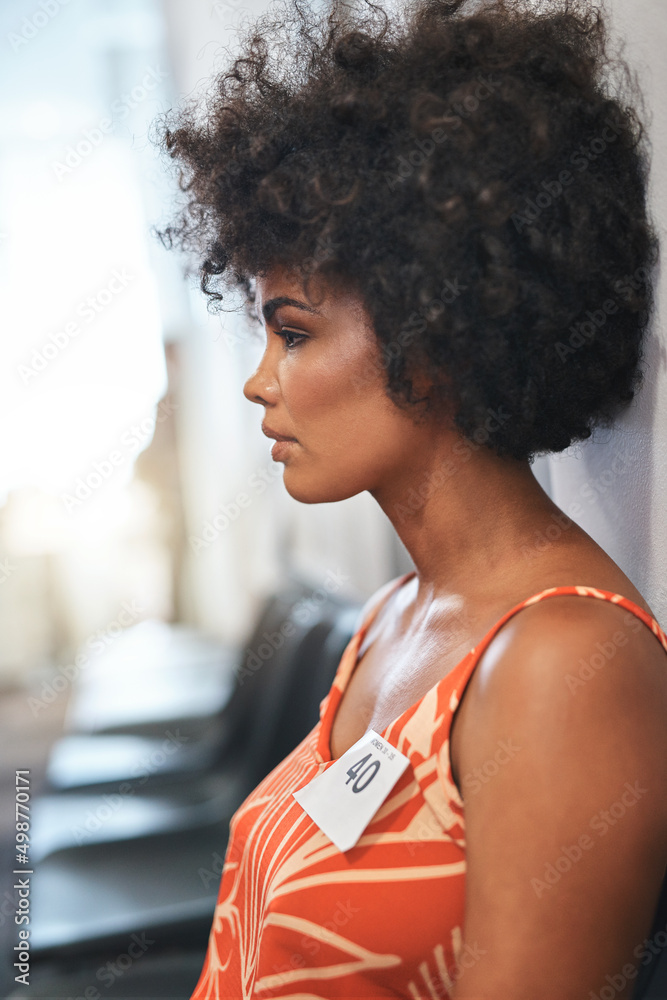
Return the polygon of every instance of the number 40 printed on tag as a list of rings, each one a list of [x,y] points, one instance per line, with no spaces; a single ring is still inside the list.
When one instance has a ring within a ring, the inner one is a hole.
[[[348,777],[347,784],[354,779],[354,783],[351,789],[353,793],[358,793],[366,789],[376,775],[380,768],[381,764],[379,760],[371,760],[372,754],[369,753],[347,770]],[[370,761],[367,767],[363,767]]]
[[[371,729],[332,765],[303,788],[293,793],[295,799],[340,851],[347,851],[356,844],[365,829],[409,764],[409,759],[375,732]]]

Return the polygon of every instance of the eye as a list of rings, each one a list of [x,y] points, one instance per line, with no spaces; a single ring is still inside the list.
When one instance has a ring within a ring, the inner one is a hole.
[[[286,328],[281,328],[283,329],[274,331],[278,336],[282,337],[284,341],[284,345],[287,350],[292,350],[303,340],[307,339],[306,335],[297,332]]]

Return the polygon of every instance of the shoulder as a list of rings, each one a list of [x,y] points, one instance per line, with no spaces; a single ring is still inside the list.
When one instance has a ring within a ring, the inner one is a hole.
[[[555,595],[522,608],[501,627],[482,654],[466,691],[462,721],[457,738],[457,774],[463,775],[488,758],[499,739],[510,737],[527,748],[533,767],[558,784],[566,770],[586,760],[593,767],[588,773],[613,784],[615,765],[640,768],[663,786],[667,783],[664,762],[667,758],[667,652],[651,629],[629,610],[611,601],[574,595]],[[656,803],[667,824],[667,787],[662,787],[665,794]]]
[[[559,689],[571,694],[598,677],[603,683],[595,686],[597,691],[617,689],[617,693],[633,685],[656,686],[667,694],[667,652],[649,626],[630,610],[609,600],[572,594],[553,594],[548,597],[523,607],[507,621],[494,637],[480,658],[477,668],[479,690],[495,689],[501,696],[509,680],[526,685],[534,692],[543,689],[553,696]]]

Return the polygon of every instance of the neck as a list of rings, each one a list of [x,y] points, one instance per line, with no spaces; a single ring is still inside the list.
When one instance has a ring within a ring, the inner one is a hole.
[[[487,590],[493,591],[529,568],[529,556],[537,554],[545,531],[555,524],[567,525],[567,520],[536,480],[528,462],[499,457],[487,447],[466,441],[458,435],[450,435],[435,448],[433,436],[429,437],[429,447],[417,454],[373,490],[372,494],[389,518],[415,565],[424,597],[437,592],[470,595]]]

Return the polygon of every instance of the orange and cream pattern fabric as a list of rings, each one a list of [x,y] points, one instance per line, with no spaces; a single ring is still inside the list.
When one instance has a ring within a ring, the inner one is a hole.
[[[321,705],[319,723],[294,751],[258,786],[234,815],[205,964],[191,1000],[307,1000],[403,997],[407,1000],[448,1000],[459,970],[476,962],[475,943],[462,944],[466,852],[463,802],[451,775],[449,736],[454,713],[481,654],[502,625],[524,607],[552,596],[571,594],[609,600],[626,608],[626,625],[634,632],[647,624],[667,651],[667,637],[656,621],[630,600],[609,592],[581,586],[553,588],[532,596],[506,613],[471,652],[433,688],[380,734],[411,760],[408,767],[353,849],[341,854],[291,795],[332,764],[329,743],[334,715],[355,665],[363,637],[385,598],[415,575],[411,572],[380,589],[377,602],[343,653],[331,690]]]

